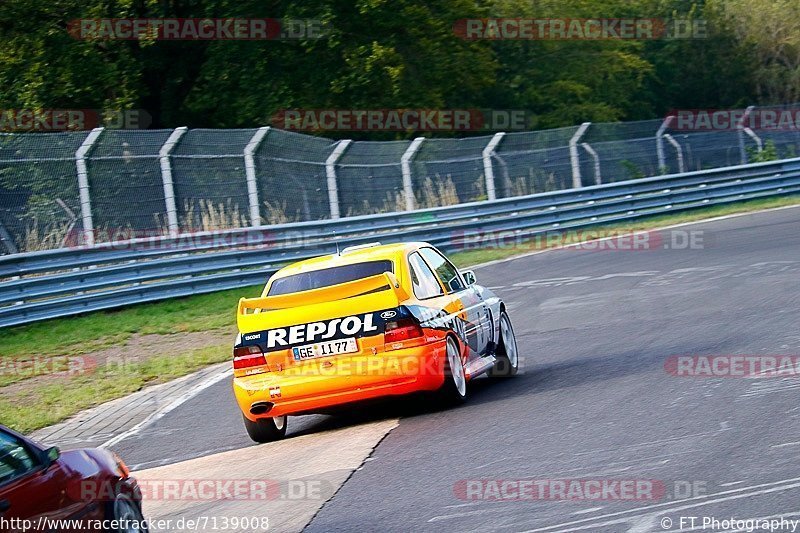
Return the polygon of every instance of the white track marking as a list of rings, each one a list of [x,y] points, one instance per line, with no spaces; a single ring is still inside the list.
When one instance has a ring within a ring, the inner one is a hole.
[[[769,446],[772,448],[780,448],[784,447],[800,445],[800,441],[795,441],[793,442],[789,442],[781,444],[773,445]]]
[[[472,516],[489,513],[505,512],[505,509],[485,509],[481,510],[469,511],[455,514],[436,516],[428,520],[429,523],[453,519],[460,518],[468,516]]]
[[[561,528],[568,528],[569,531],[595,528],[599,526],[610,525],[627,522],[635,518],[641,518],[651,513],[642,513],[651,509],[655,513],[671,513],[696,507],[748,497],[777,492],[800,487],[800,478],[792,478],[785,480],[729,490],[713,494],[703,495],[672,502],[668,502],[641,507],[585,519],[528,530],[524,533],[534,533],[557,530]],[[633,515],[624,518],[620,518],[600,523],[588,523],[598,520],[617,517],[624,517],[624,515]],[[676,507],[669,507],[682,502],[694,502]],[[635,513],[641,513],[638,517]]]
[[[657,446],[661,446],[666,443],[679,442],[687,439],[696,438],[701,438],[713,436],[713,434],[705,432],[703,433],[698,433],[666,438],[657,440],[643,442],[622,446],[597,450],[592,450],[584,452],[578,452],[572,455],[576,456],[595,455],[602,453],[610,452],[615,453],[621,450],[631,451],[647,447]]]
[[[443,509],[447,509],[458,508],[474,506],[479,504],[480,502],[475,501],[477,502],[472,502],[460,504],[450,505],[444,506]]]
[[[501,259],[494,260],[472,266],[464,267],[473,270],[497,264],[528,257],[552,251],[576,247],[595,242],[601,242],[621,238],[624,234],[612,236],[554,247],[521,254]],[[800,208],[800,205],[791,205],[743,213],[738,213],[694,221],[681,223],[641,231],[653,232],[700,224],[725,220],[752,215],[795,208]]]
[[[643,517],[632,520],[633,524],[628,530],[627,533],[648,533],[654,530],[656,521],[656,516],[652,515],[646,515]]]
[[[232,375],[232,368],[226,368],[226,369],[212,376],[178,397],[167,405],[151,414],[139,423],[122,433],[105,442],[98,447],[103,448],[108,448],[118,443],[127,438],[137,434],[144,428],[160,419],[167,414],[196,396],[201,392],[222,380]]]
[[[603,509],[603,507],[595,507],[582,510],[581,510],[571,513],[574,515],[578,515],[587,514],[598,511]]]

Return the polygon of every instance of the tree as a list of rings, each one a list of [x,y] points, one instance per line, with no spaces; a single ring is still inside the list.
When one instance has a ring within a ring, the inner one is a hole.
[[[710,13],[722,24],[731,29],[736,38],[741,41],[743,48],[752,50],[756,60],[749,73],[756,86],[756,91],[762,103],[777,104],[796,102],[800,99],[800,26],[797,22],[800,18],[800,4],[795,0],[709,0]]]
[[[522,40],[517,41],[495,41],[494,49],[501,64],[500,74],[493,99],[499,100],[505,106],[526,108],[536,115],[536,128],[547,128],[571,125],[585,121],[613,121],[629,118],[649,117],[651,112],[648,102],[639,97],[646,79],[653,67],[641,57],[643,42],[630,40]],[[642,1],[602,0],[575,2],[568,4],[553,0],[541,0],[534,3],[526,0],[496,0],[491,11],[495,17],[561,18],[614,18],[635,17],[642,9]]]

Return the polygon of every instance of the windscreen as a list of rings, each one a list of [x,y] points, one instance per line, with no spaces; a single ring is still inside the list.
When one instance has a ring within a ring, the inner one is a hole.
[[[306,272],[275,279],[269,289],[268,296],[275,296],[321,288],[366,278],[386,272],[393,272],[392,262],[388,260],[381,260],[334,267]]]

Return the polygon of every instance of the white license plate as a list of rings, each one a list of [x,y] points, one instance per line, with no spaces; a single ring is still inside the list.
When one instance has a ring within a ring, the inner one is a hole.
[[[293,353],[294,359],[298,361],[316,358],[356,352],[358,351],[358,346],[355,338],[349,338],[345,339],[337,340],[295,347],[292,349]]]

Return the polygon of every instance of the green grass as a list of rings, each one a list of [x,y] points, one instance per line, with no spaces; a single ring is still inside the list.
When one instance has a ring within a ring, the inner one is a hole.
[[[135,392],[145,386],[168,381],[185,375],[215,363],[223,362],[230,357],[230,346],[226,344],[193,350],[185,353],[156,356],[140,362],[98,367],[95,371],[67,378],[56,378],[12,391],[0,389],[0,419],[6,425],[22,432],[27,432],[56,423],[80,411]]]
[[[232,327],[235,322],[235,309],[239,298],[243,296],[259,296],[262,287],[258,286],[138,305],[118,310],[97,312],[75,317],[58,319],[10,328],[0,329],[0,358],[83,354],[123,343],[134,334],[165,334],[208,331]]]

